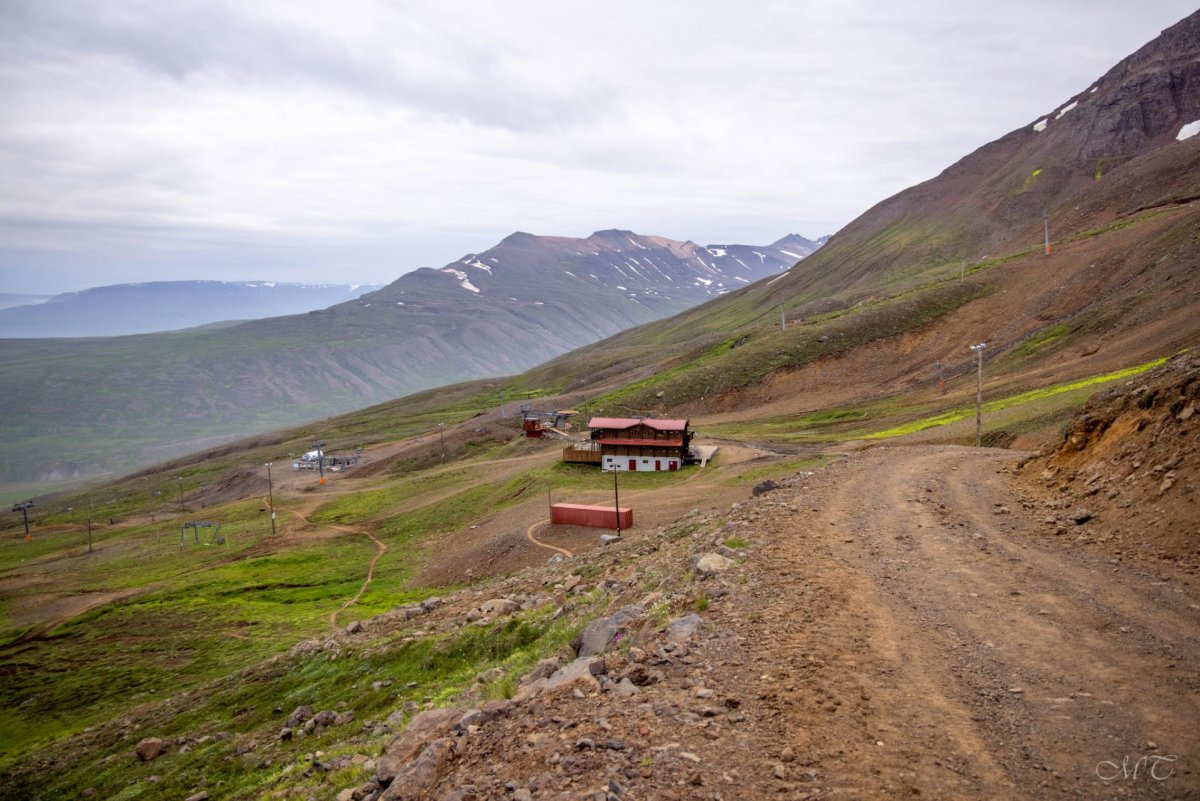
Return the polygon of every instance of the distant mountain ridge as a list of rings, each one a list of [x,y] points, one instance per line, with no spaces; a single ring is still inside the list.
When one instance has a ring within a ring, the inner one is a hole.
[[[0,310],[0,338],[25,338],[114,336],[176,330],[225,321],[254,319],[307,312],[356,298],[375,289],[379,285],[309,284],[256,281],[198,281],[163,281],[110,285],[56,295],[45,299]]]
[[[487,251],[469,254],[441,268],[421,268],[356,299],[306,313],[182,331],[105,338],[0,340],[0,453],[0,481],[32,481],[127,469],[190,451],[205,444],[367,406],[411,392],[467,379],[515,373],[630,327],[660,319],[768,277],[782,275],[799,260],[792,253],[770,246],[705,246],[610,229],[582,239],[514,233]]]
[[[46,302],[53,296],[45,295],[36,295],[13,293],[0,293],[0,310],[6,309],[19,306],[33,305]]]
[[[362,299],[364,303],[389,301],[404,304],[415,294],[425,299],[444,298],[444,290],[454,285],[449,296],[469,301],[459,290],[494,303],[549,302],[568,299],[573,293],[605,293],[659,313],[673,313],[782,271],[817,248],[796,247],[799,255],[785,252],[780,246],[701,245],[614,229],[599,231],[584,239],[540,236],[517,231],[492,248],[437,269],[426,268],[405,274],[388,286]],[[614,311],[619,316],[645,317],[639,312]]]
[[[803,258],[809,256],[829,241],[832,235],[824,235],[815,240],[809,239],[799,234],[790,234],[773,243],[772,247],[791,254],[799,258]]]

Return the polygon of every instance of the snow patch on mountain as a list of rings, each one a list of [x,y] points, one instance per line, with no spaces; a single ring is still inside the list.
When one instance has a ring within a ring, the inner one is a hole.
[[[1182,141],[1190,138],[1200,132],[1200,120],[1196,120],[1182,126],[1176,137],[1176,141]]]
[[[480,293],[481,290],[471,282],[465,272],[452,268],[442,268],[441,272],[453,275],[461,287],[474,293]]]

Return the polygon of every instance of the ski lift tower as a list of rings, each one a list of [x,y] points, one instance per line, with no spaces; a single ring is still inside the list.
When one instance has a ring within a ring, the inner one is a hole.
[[[14,512],[20,511],[23,516],[25,539],[30,540],[31,538],[28,519],[28,510],[34,506],[32,500],[28,500],[13,505],[12,510]]]

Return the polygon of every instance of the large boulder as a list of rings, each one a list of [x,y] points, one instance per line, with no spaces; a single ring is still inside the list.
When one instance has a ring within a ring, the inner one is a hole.
[[[466,619],[470,622],[481,621],[514,614],[521,609],[520,604],[508,598],[495,598],[489,600],[467,613]]]
[[[584,692],[595,691],[599,689],[599,683],[596,677],[605,673],[606,669],[603,657],[580,657],[557,671],[547,680],[542,688],[542,693],[579,689]]]
[[[434,740],[426,745],[415,759],[400,768],[389,786],[380,797],[378,801],[416,801],[427,798],[427,794],[437,785],[446,766],[454,757],[454,742],[451,738],[443,737]]]
[[[579,657],[587,657],[604,653],[621,638],[625,630],[631,623],[644,616],[644,609],[638,605],[626,605],[612,615],[593,620],[582,632],[576,644]]]
[[[294,709],[287,719],[285,726],[294,729],[300,726],[312,717],[314,711],[312,705],[302,705]]]
[[[756,497],[779,488],[779,484],[773,480],[767,480],[755,485],[752,490],[752,494]]]
[[[686,643],[701,629],[703,622],[699,615],[693,613],[673,620],[669,623],[667,631],[667,638],[669,642],[680,643]]]
[[[152,761],[163,752],[164,745],[164,741],[156,737],[148,737],[140,740],[136,747],[136,753],[140,761]]]
[[[619,628],[610,617],[601,617],[590,622],[581,633],[578,653],[578,657],[587,657],[604,653],[613,641]]]
[[[489,617],[493,617],[513,614],[521,610],[520,604],[508,598],[495,598],[487,601],[482,604],[480,608],[483,613]]]
[[[718,574],[725,571],[734,564],[733,560],[719,554],[710,552],[702,555],[697,558],[693,566],[696,573],[702,576],[710,576]]]
[[[525,677],[524,681],[534,681],[538,679],[549,678],[560,666],[560,660],[555,657],[550,657],[539,661],[529,673]]]
[[[415,716],[404,731],[394,737],[385,745],[383,754],[376,763],[376,777],[382,783],[391,782],[402,769],[416,758],[433,741],[449,734],[467,710],[460,708],[442,708],[425,711]]]

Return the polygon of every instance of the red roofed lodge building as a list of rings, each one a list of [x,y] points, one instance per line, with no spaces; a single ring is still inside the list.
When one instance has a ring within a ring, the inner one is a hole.
[[[598,417],[590,420],[591,444],[599,446],[601,467],[605,470],[632,471],[674,471],[682,468],[687,458],[692,434],[688,429],[689,421],[685,419],[629,418],[610,418]]]

